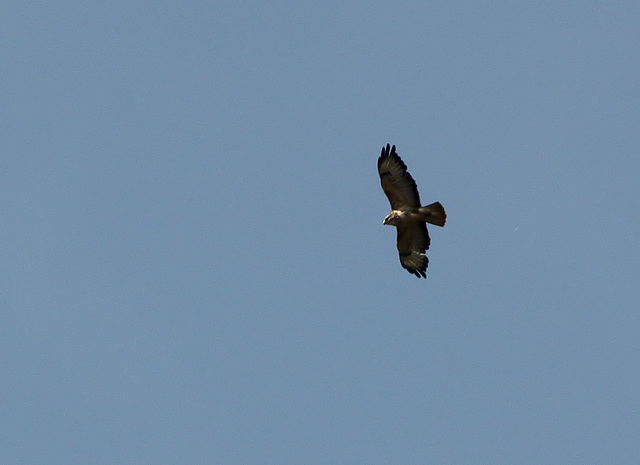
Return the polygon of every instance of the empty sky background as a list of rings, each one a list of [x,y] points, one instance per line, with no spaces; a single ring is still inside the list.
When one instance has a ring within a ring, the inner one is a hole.
[[[2,48],[0,195],[2,208],[0,316],[0,461],[4,464],[630,464],[640,459],[640,8],[635,1],[472,2],[116,1],[4,2],[0,8]],[[432,243],[427,280],[417,279],[399,266],[393,228],[381,224],[390,207],[379,185],[375,161],[383,144],[394,143],[418,184],[424,204],[440,200],[449,212],[446,228],[430,227]]]

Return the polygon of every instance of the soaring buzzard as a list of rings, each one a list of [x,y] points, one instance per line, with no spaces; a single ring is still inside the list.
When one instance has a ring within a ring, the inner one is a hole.
[[[427,222],[441,227],[445,225],[446,219],[446,214],[443,206],[438,201],[422,208],[416,183],[408,172],[405,164],[397,154],[395,145],[392,147],[388,144],[384,147],[378,160],[378,168],[382,187],[391,204],[392,211],[384,220],[382,224],[396,226],[397,230],[397,246],[402,267],[418,277],[426,277],[426,271],[428,264],[428,259],[425,254],[429,247],[430,240],[426,224]]]

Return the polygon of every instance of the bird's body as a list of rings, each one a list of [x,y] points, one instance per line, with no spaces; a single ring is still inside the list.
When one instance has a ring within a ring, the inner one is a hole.
[[[439,226],[444,226],[444,222],[446,218],[441,215],[438,206],[442,206],[437,201],[436,203],[425,207],[406,209],[408,210],[394,210],[383,220],[383,224],[388,225],[397,226],[400,224],[410,222],[426,222],[438,225]]]
[[[384,220],[382,224],[395,226],[397,230],[397,244],[401,265],[411,273],[419,277],[426,277],[426,269],[428,265],[428,259],[425,254],[431,244],[426,223],[442,226],[446,224],[446,213],[442,205],[438,201],[427,206],[421,206],[417,185],[407,170],[406,166],[396,152],[395,146],[388,145],[383,148],[378,161],[378,168],[382,187],[390,202],[392,211]]]

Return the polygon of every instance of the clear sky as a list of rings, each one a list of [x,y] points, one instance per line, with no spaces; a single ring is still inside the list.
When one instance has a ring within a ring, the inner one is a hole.
[[[0,188],[2,207],[0,317],[1,464],[263,464],[631,464],[640,461],[640,11],[635,1],[494,2],[92,1],[4,2],[0,8],[2,154]],[[424,205],[439,200],[449,212],[446,228],[431,227],[428,279],[417,279],[399,266],[394,229],[381,223],[390,208],[380,186],[375,161],[385,143],[394,143],[418,184]]]

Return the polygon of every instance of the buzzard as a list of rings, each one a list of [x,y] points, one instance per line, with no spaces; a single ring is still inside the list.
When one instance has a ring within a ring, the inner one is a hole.
[[[428,259],[424,252],[429,248],[430,240],[426,224],[427,223],[443,227],[446,221],[446,213],[443,206],[438,202],[422,207],[420,201],[419,194],[416,183],[408,172],[405,164],[396,152],[395,145],[391,147],[388,143],[382,150],[378,162],[378,169],[382,187],[391,205],[392,212],[384,218],[383,224],[395,226],[397,230],[397,245],[401,266],[418,277],[426,277],[426,271],[428,264]]]

